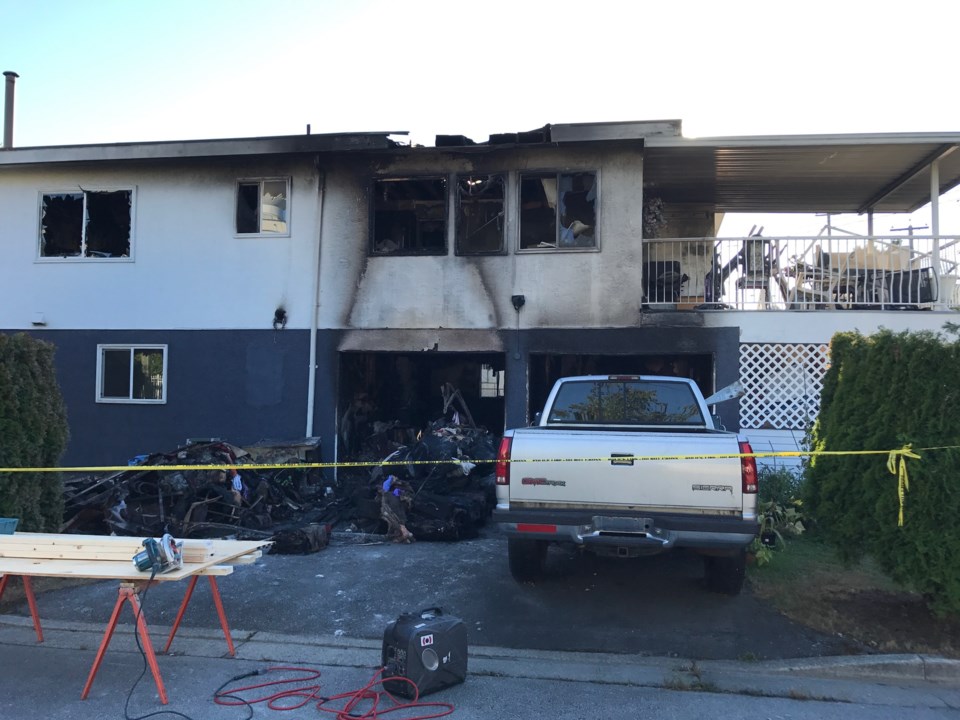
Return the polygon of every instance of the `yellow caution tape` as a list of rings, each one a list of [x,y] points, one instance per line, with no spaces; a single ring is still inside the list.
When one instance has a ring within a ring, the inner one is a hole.
[[[421,465],[434,465],[491,464],[495,460],[450,459],[446,460],[396,460],[353,462],[313,463],[252,464],[244,463],[193,465],[135,465],[113,466],[0,468],[0,473],[68,473],[135,472],[139,470],[165,472],[174,471],[223,470],[234,468],[243,470],[352,468]],[[890,472],[898,477],[899,516],[898,525],[903,527],[905,495],[909,488],[909,482],[906,459],[921,459],[920,455],[915,452],[908,443],[899,449],[888,450],[830,451],[776,451],[764,452],[684,455],[616,456],[617,461],[645,461],[721,459],[831,456],[884,454],[888,456],[887,465]],[[539,458],[509,459],[498,461],[511,463],[610,462],[612,457],[594,457],[590,458]],[[926,451],[948,449],[960,449],[960,445],[919,448]]]
[[[215,464],[129,465],[113,466],[33,467],[9,468],[0,468],[0,473],[79,473],[121,472],[144,470],[164,471],[251,469],[312,469],[428,465],[494,464],[496,459],[462,459],[437,460],[381,460],[375,461],[257,464],[240,462]],[[790,458],[819,456],[878,455],[916,457],[908,445],[896,450],[822,451],[757,451],[749,453],[728,453],[685,455],[657,455],[615,456],[617,461],[638,461],[691,460],[756,458]],[[500,461],[510,463],[550,463],[610,462],[612,457],[558,458],[513,458]],[[935,448],[921,448],[918,450],[960,449],[960,446],[944,446]]]
[[[899,509],[898,526],[902,527],[904,523],[904,513],[905,495],[909,488],[909,480],[908,476],[906,458],[916,459],[920,459],[920,455],[913,452],[910,444],[906,444],[902,449],[890,451],[887,463],[888,470],[893,474],[898,476],[898,487]]]

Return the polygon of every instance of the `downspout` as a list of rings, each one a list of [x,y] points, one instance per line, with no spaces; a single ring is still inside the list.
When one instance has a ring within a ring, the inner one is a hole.
[[[320,274],[322,235],[323,211],[325,188],[325,173],[319,169],[320,161],[318,156],[315,161],[318,173],[318,198],[316,240],[313,255],[313,295],[310,328],[309,366],[307,400],[306,437],[313,437],[314,427],[314,404],[316,389],[316,377],[318,320],[320,301]]]

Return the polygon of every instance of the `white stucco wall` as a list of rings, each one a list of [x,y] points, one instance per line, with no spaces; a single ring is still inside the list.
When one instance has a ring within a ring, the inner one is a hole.
[[[270,328],[276,306],[286,305],[292,327],[308,327],[312,292],[309,283],[312,248],[318,233],[316,218],[316,177],[311,159],[288,162],[263,160],[241,164],[228,161],[161,165],[118,165],[108,170],[74,165],[0,172],[0,242],[4,256],[0,269],[3,302],[0,306],[0,328],[28,329],[36,313],[43,313],[49,329],[141,329]],[[72,191],[103,188],[134,188],[132,259],[128,260],[38,259],[40,194],[51,191]],[[240,179],[291,176],[290,237],[237,238],[234,232],[236,181]]]

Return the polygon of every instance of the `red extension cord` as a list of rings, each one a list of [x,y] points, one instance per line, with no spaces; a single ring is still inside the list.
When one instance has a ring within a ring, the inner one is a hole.
[[[368,684],[357,690],[324,697],[320,692],[320,671],[298,667],[278,666],[240,676],[225,685],[244,678],[274,672],[295,673],[294,677],[288,677],[230,689],[223,686],[214,695],[214,703],[224,706],[248,706],[263,703],[272,710],[283,711],[300,709],[315,700],[317,710],[334,714],[337,720],[376,720],[396,711],[428,709],[437,711],[430,714],[404,715],[403,720],[427,720],[448,715],[454,711],[453,704],[440,702],[418,702],[419,692],[414,682],[406,677],[392,677],[386,679],[406,682],[414,688],[414,698],[408,702],[402,701],[384,689],[373,690],[385,680],[382,676],[384,669],[378,670]],[[248,699],[240,696],[243,693],[293,684],[297,685]],[[342,707],[327,707],[327,703],[347,700]],[[392,703],[381,709],[381,703],[388,699]]]

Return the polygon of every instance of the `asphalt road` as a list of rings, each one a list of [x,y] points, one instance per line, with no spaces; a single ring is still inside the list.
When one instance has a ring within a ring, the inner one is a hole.
[[[510,648],[607,652],[713,660],[770,659],[856,654],[865,650],[841,638],[820,634],[791,622],[746,590],[737,598],[707,592],[702,583],[702,562],[697,556],[678,553],[638,559],[598,559],[551,548],[547,578],[535,584],[517,584],[507,571],[506,540],[490,527],[480,539],[455,543],[357,544],[335,539],[329,548],[309,556],[269,555],[218,580],[234,634],[272,632],[303,636],[335,636],[380,639],[387,624],[402,613],[436,605],[467,623],[469,644]],[[100,582],[84,586],[46,592],[39,599],[41,618],[106,624],[116,597],[116,583]],[[182,583],[163,583],[148,590],[144,609],[150,624],[171,625],[186,585]],[[187,628],[217,628],[217,622],[209,590],[201,581],[182,624]],[[28,609],[4,603],[3,610],[26,614]]]

